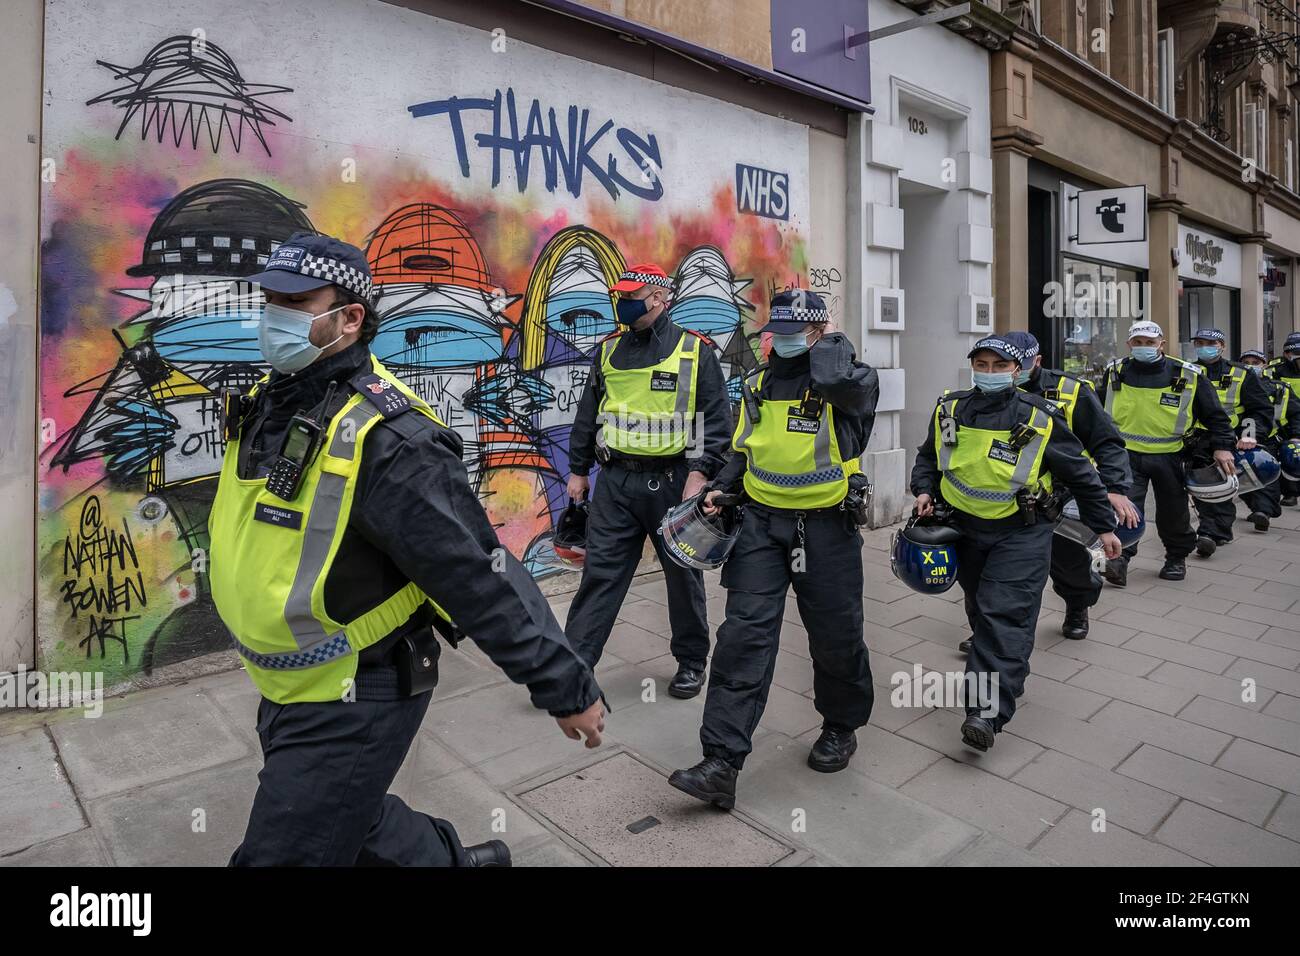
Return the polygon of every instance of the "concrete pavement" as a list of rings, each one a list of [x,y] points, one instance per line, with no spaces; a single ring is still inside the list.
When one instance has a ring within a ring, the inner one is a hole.
[[[821,723],[812,701],[806,633],[790,600],[774,685],[731,817],[667,788],[665,772],[697,761],[701,699],[679,702],[664,692],[675,665],[668,653],[666,599],[658,575],[641,576],[633,588],[597,673],[613,709],[604,747],[589,752],[568,738],[474,648],[442,653],[442,683],[393,790],[417,808],[452,819],[467,843],[498,837],[512,844],[517,865],[696,864],[809,865],[1300,865],[1300,510],[1288,509],[1266,535],[1239,521],[1236,541],[1207,561],[1191,557],[1186,582],[1159,581],[1159,542],[1144,540],[1124,591],[1106,587],[1087,641],[1067,641],[1058,634],[1063,603],[1048,589],[1021,709],[989,753],[979,755],[959,743],[959,709],[891,706],[893,674],[962,669],[957,643],[968,636],[957,587],[942,599],[921,597],[899,585],[889,572],[889,529],[866,533],[866,636],[877,687],[876,709],[849,770],[832,776],[813,773],[802,763]],[[258,697],[243,671],[233,670],[110,699],[97,720],[69,711],[0,713],[0,864],[222,865],[241,838],[261,765],[253,723]],[[722,621],[725,596],[714,573],[708,583],[710,621]],[[551,598],[558,619],[565,620],[568,594]]]

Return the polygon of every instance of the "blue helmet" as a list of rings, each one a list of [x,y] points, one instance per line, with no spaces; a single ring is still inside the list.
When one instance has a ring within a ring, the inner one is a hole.
[[[1281,473],[1281,466],[1275,457],[1260,446],[1244,451],[1234,451],[1240,493],[1257,491],[1277,480]]]
[[[912,518],[904,528],[894,533],[891,550],[891,570],[898,580],[917,592],[924,594],[940,594],[950,589],[957,580],[958,559],[954,545],[961,537],[961,532],[952,526],[934,523],[918,524],[918,519]]]
[[[1300,439],[1291,439],[1282,446],[1280,466],[1282,474],[1289,480],[1295,482],[1300,482]]]
[[[1236,496],[1239,486],[1239,480],[1236,474],[1225,476],[1217,464],[1186,470],[1185,481],[1188,493],[1194,498],[1205,501],[1216,502],[1228,501]]]
[[[702,503],[707,492],[701,492],[665,512],[658,532],[664,539],[664,553],[676,563],[688,569],[709,570],[721,567],[729,557],[738,537],[743,517],[743,509],[720,501],[718,510],[712,515],[704,513]]]
[[[1136,546],[1143,536],[1145,529],[1144,505],[1134,502],[1139,519],[1137,526],[1130,528],[1119,522],[1114,532],[1123,547]]]

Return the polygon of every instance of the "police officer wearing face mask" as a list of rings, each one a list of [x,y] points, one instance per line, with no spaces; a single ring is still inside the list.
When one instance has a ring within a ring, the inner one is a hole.
[[[939,500],[949,505],[964,536],[956,545],[958,582],[965,594],[965,608],[973,635],[967,663],[967,715],[961,729],[965,744],[984,752],[1013,715],[1028,674],[1042,594],[1049,572],[1055,523],[1047,509],[1053,489],[1063,486],[1077,501],[1082,522],[1098,534],[1108,559],[1118,556],[1122,547],[1114,534],[1115,513],[1101,479],[1056,404],[1013,386],[1025,360],[1023,351],[1001,335],[980,339],[970,353],[975,388],[946,394],[939,399],[924,442],[918,449],[911,481],[917,517],[931,517]]]
[[[850,340],[832,327],[823,300],[814,293],[794,289],[773,297],[767,330],[773,332],[770,361],[747,377],[731,457],[706,496],[706,510],[713,511],[719,494],[743,492],[747,502],[738,540],[721,574],[727,591],[726,620],[718,629],[700,735],[704,759],[692,768],[673,772],[669,784],[697,798],[727,808],[734,805],[737,776],[751,748],[752,736],[764,710],[776,662],[787,591],[792,586],[808,637],[814,675],[814,703],[824,726],[807,759],[811,769],[829,773],[845,768],[857,747],[855,731],[868,721],[875,697],[863,634],[861,510],[850,507],[867,498],[859,461],[870,435],[878,393],[877,371],[856,360]]]
[[[418,397],[373,357],[368,346],[380,324],[371,302],[371,275],[362,250],[329,237],[298,232],[273,252],[263,272],[248,279],[262,286],[267,302],[259,330],[261,349],[273,371],[247,396],[223,393],[226,452],[210,519],[212,598],[252,681],[262,694],[257,727],[265,762],[243,842],[230,859],[233,865],[509,865],[509,851],[500,840],[464,848],[451,823],[415,811],[388,792],[429,707],[440,652],[435,630],[452,642],[467,634],[513,681],[528,685],[534,705],[553,714],[566,736],[598,746],[603,725],[602,695],[588,667],[572,650],[532,578],[502,547],[468,482],[459,439]]]
[[[1196,547],[1196,534],[1192,532],[1182,451],[1187,436],[1198,423],[1207,433],[1208,448],[1215,464],[1226,475],[1236,474],[1232,449],[1237,445],[1232,427],[1202,366],[1163,355],[1164,335],[1158,323],[1143,320],[1131,324],[1128,337],[1130,357],[1110,362],[1097,389],[1105,409],[1115,423],[1128,448],[1133,482],[1129,496],[1135,504],[1144,505],[1149,486],[1154,492],[1156,529],[1167,553],[1158,577],[1168,580],[1184,580],[1186,573],[1185,559]],[[1128,561],[1137,553],[1135,544],[1126,549],[1122,558],[1108,562],[1105,577],[1113,586],[1126,587]]]
[[[1116,427],[1104,410],[1091,383],[1043,366],[1038,339],[1028,332],[1011,330],[1003,338],[1024,351],[1026,365],[1016,373],[1016,385],[1023,391],[1043,398],[1057,407],[1097,468],[1119,522],[1127,527],[1137,527],[1139,514],[1127,495],[1131,484],[1128,453]],[[1051,579],[1054,591],[1065,601],[1066,607],[1061,633],[1072,640],[1083,640],[1089,632],[1088,610],[1101,598],[1102,578],[1092,567],[1092,556],[1086,548],[1059,535],[1052,538]],[[971,641],[959,644],[960,651],[969,652]]]
[[[1268,360],[1263,351],[1249,350],[1240,355],[1240,362],[1254,375],[1258,377],[1272,408],[1272,431],[1259,442],[1275,458],[1281,459],[1283,444],[1292,439],[1300,439],[1300,400],[1283,381],[1264,376]],[[1289,492],[1293,494],[1294,482],[1281,475],[1276,481],[1259,490],[1240,494],[1241,501],[1251,510],[1248,518],[1258,532],[1268,531],[1271,519],[1281,516],[1281,497]]]
[[[1287,385],[1295,398],[1300,399],[1300,332],[1291,332],[1284,341],[1282,356],[1272,360],[1268,365],[1266,376]],[[1300,482],[1291,481],[1283,476],[1279,481],[1281,488],[1281,505],[1295,508],[1300,492]]]
[[[1192,335],[1198,364],[1204,369],[1237,436],[1236,449],[1245,450],[1252,448],[1272,431],[1272,406],[1259,378],[1251,374],[1247,368],[1224,357],[1225,336],[1219,329],[1203,327]],[[1235,500],[1212,502],[1195,499],[1195,506],[1200,519],[1195,552],[1202,557],[1210,557],[1219,546],[1231,542],[1237,512]],[[1212,443],[1205,428],[1194,428],[1188,439],[1185,455],[1195,467],[1210,463]]]
[[[698,695],[704,684],[709,641],[703,573],[685,568],[666,556],[658,528],[667,510],[702,491],[724,462],[732,417],[721,366],[710,339],[674,324],[669,315],[671,280],[656,264],[630,265],[610,290],[617,296],[616,315],[625,329],[606,338],[594,350],[591,374],[578,406],[570,440],[569,497],[578,501],[588,495],[590,470],[597,459],[602,465],[588,516],[586,552],[581,581],[567,616],[566,632],[574,648],[594,669],[609,637],[649,535],[665,577],[671,633],[670,650],[679,665],[667,691],[682,700]]]

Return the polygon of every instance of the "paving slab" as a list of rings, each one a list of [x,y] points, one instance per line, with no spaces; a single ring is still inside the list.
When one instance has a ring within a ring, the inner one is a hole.
[[[1134,738],[1168,751],[1178,753],[1209,765],[1222,753],[1232,739],[1228,734],[1176,717],[1139,707],[1124,701],[1112,701],[1091,717],[1088,724]]]
[[[851,767],[836,774],[820,774],[805,766],[806,747],[773,734],[757,748],[738,782],[738,805],[773,829],[816,854],[819,859],[836,865],[879,866],[939,864],[980,835],[978,829],[914,798],[871,779]],[[804,832],[793,832],[796,821],[804,823]]]
[[[1267,829],[1280,834],[1294,841],[1300,841],[1300,798],[1293,794],[1287,794],[1268,822]]]
[[[990,834],[985,833],[972,844],[947,861],[944,865],[951,867],[1043,867],[1056,865],[1054,861],[1049,860],[1042,856],[1013,845]]]
[[[1156,840],[1197,859],[1216,866],[1265,866],[1294,867],[1300,865],[1300,843],[1259,828],[1191,801],[1182,801],[1154,836]]]
[[[1227,771],[1197,763],[1185,757],[1145,744],[1116,769],[1118,773],[1192,800],[1226,814],[1261,826],[1282,796],[1278,789],[1254,782]]]
[[[921,719],[909,724],[897,733],[903,737],[958,762],[971,765],[998,776],[1010,778],[1044,749],[1037,744],[1009,733],[998,734],[993,747],[982,754],[963,743],[960,728],[964,716],[945,710],[934,710]],[[1006,728],[1009,732],[1015,725],[1015,718]]]
[[[82,830],[35,845],[26,850],[0,857],[0,867],[91,867],[106,866],[110,864],[109,858],[104,851],[94,830],[88,826]]]
[[[1300,651],[1256,639],[1242,638],[1210,630],[1206,630],[1195,638],[1192,644],[1223,652],[1236,658],[1243,658],[1287,668],[1294,668],[1300,665]]]
[[[1102,809],[1107,820],[1140,834],[1150,833],[1168,814],[1179,800],[1175,795],[1061,753],[1046,751],[1011,778],[1014,782],[1090,814]]]
[[[1217,767],[1247,778],[1287,791],[1292,794],[1300,794],[1300,757],[1244,739],[1235,739],[1215,763]]]
[[[83,800],[91,800],[105,795],[156,783],[249,756],[253,751],[245,736],[237,733],[218,706],[191,684],[160,691],[143,691],[132,695],[129,706],[106,708],[102,716],[52,724],[51,730],[72,784]]]
[[[1033,852],[1063,865],[1125,867],[1131,868],[1201,866],[1206,865],[1195,858],[1147,839],[1109,821],[1102,832],[1095,830],[1095,817],[1077,810],[1072,810],[1034,846]]]
[[[1198,697],[1178,715],[1182,719],[1296,755],[1300,755],[1300,737],[1293,722],[1284,719],[1261,714],[1205,697]]]
[[[1016,846],[1027,848],[1068,809],[1065,805],[970,765],[950,760],[941,760],[911,780],[900,791],[997,836]]]
[[[0,856],[80,830],[87,825],[73,789],[60,763],[53,743],[43,727],[0,738],[0,766],[5,770],[0,776]]]
[[[1037,704],[1027,704],[1017,708],[1014,718],[1004,729],[1007,734],[1026,739],[1046,748],[1070,755],[1105,769],[1113,768],[1138,748],[1141,740],[1079,719]]]

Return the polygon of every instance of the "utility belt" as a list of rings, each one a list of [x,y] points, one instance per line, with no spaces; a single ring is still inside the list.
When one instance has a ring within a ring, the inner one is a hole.
[[[603,466],[607,468],[618,467],[634,473],[669,473],[687,461],[683,455],[667,457],[642,457],[638,458],[619,456],[611,456]]]

